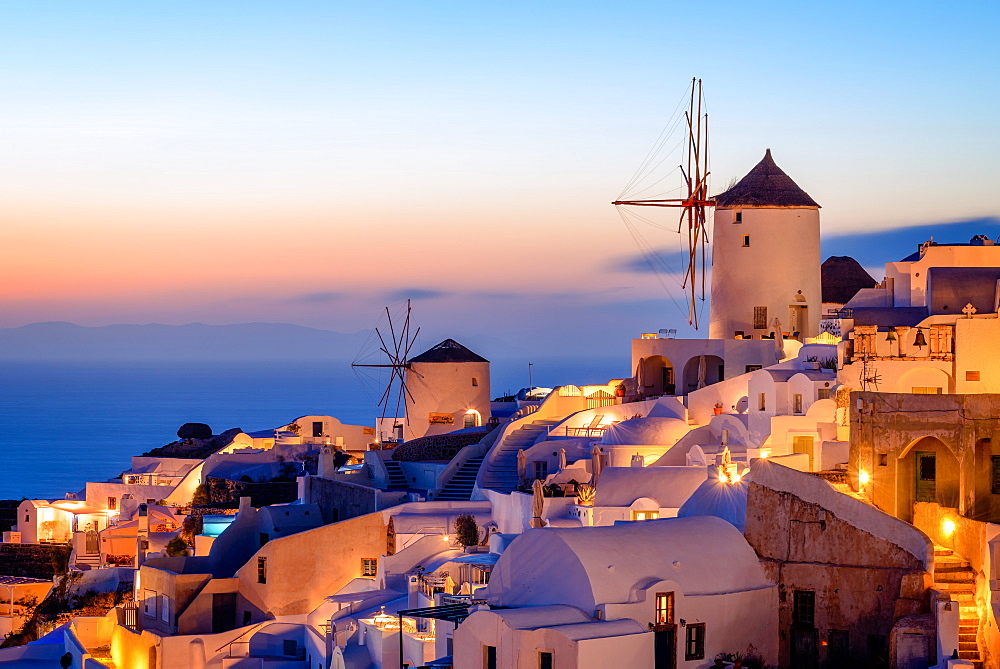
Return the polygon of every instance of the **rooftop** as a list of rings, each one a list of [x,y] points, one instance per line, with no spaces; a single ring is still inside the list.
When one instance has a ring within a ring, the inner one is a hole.
[[[484,358],[473,352],[468,348],[449,338],[415,357],[408,359],[412,363],[436,363],[449,362],[453,363],[476,362],[490,362]]]
[[[740,206],[759,207],[819,207],[819,205],[774,163],[770,150],[767,149],[765,156],[750,172],[733,187],[715,197],[717,207],[724,208]]]

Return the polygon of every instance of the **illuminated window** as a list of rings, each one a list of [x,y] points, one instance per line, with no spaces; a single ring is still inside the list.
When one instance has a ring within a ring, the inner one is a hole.
[[[758,402],[758,411],[766,411],[766,393],[759,393]]]
[[[472,386],[474,387],[478,387],[479,383],[478,382],[478,378],[476,377],[472,377]]]
[[[361,561],[361,573],[363,577],[372,577],[376,576],[377,572],[378,561],[377,558],[363,558]]]
[[[705,623],[689,623],[686,628],[685,647],[685,660],[687,661],[704,659],[705,633]]]
[[[966,371],[966,381],[981,381],[981,375],[979,371]]]
[[[117,498],[112,496],[108,498],[108,503],[107,505],[108,509],[113,511],[117,509]]]
[[[757,306],[753,308],[753,329],[765,329],[768,327],[767,320],[767,306]]]
[[[640,521],[654,519],[658,519],[659,515],[659,510],[632,510],[632,521]]]
[[[258,557],[257,564],[257,582],[261,584],[266,584],[266,564],[267,558],[262,556],[263,557]]]
[[[674,592],[655,593],[655,624],[674,624]]]
[[[801,414],[803,410],[803,398],[801,394],[793,394],[793,412],[797,414]]]
[[[913,394],[943,394],[943,388],[939,387],[912,387],[911,392]]]

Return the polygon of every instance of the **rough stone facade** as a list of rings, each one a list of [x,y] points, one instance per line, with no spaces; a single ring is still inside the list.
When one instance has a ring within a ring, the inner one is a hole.
[[[903,548],[861,529],[821,505],[804,500],[793,493],[750,483],[749,488],[745,535],[758,554],[766,572],[779,586],[779,666],[870,666],[889,666],[889,642],[894,623],[902,617],[926,612],[929,578],[922,561]]]
[[[0,543],[0,574],[14,576],[49,579],[55,574],[65,572],[71,549],[66,545],[38,544],[22,544]]]
[[[406,492],[386,491],[349,482],[310,476],[305,479],[305,488],[304,503],[316,503],[320,507],[325,523],[341,521],[371,513],[406,502]]]

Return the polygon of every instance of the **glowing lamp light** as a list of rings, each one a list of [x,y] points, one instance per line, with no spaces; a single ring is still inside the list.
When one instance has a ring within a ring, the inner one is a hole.
[[[442,538],[443,541],[447,543],[448,541],[449,543],[449,536],[447,535],[443,535]]]
[[[728,482],[728,478],[724,473],[720,473],[718,476],[719,481],[723,483],[724,483]]]
[[[771,453],[770,449],[762,449],[759,454],[761,458],[768,458],[771,454]]]
[[[944,534],[949,536],[953,534],[956,529],[956,525],[954,521],[950,519],[948,519],[942,522],[942,527]]]
[[[859,481],[860,485],[867,485],[870,481],[870,476],[867,471],[861,470],[859,473]]]

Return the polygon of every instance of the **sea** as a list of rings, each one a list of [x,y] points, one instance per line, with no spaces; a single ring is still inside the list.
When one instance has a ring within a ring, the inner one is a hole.
[[[283,426],[302,414],[332,415],[346,423],[372,425],[380,412],[376,404],[384,381],[370,375],[359,379],[347,362],[151,362],[133,363],[80,363],[0,362],[0,499],[57,498],[82,490],[86,481],[105,481],[130,468],[130,457],[176,440],[176,430],[186,422],[208,423],[216,434],[233,427],[253,431]],[[598,383],[628,375],[628,355],[597,358],[542,358],[533,360],[531,381],[535,386]],[[529,386],[527,361],[494,362],[491,367],[493,397]]]

